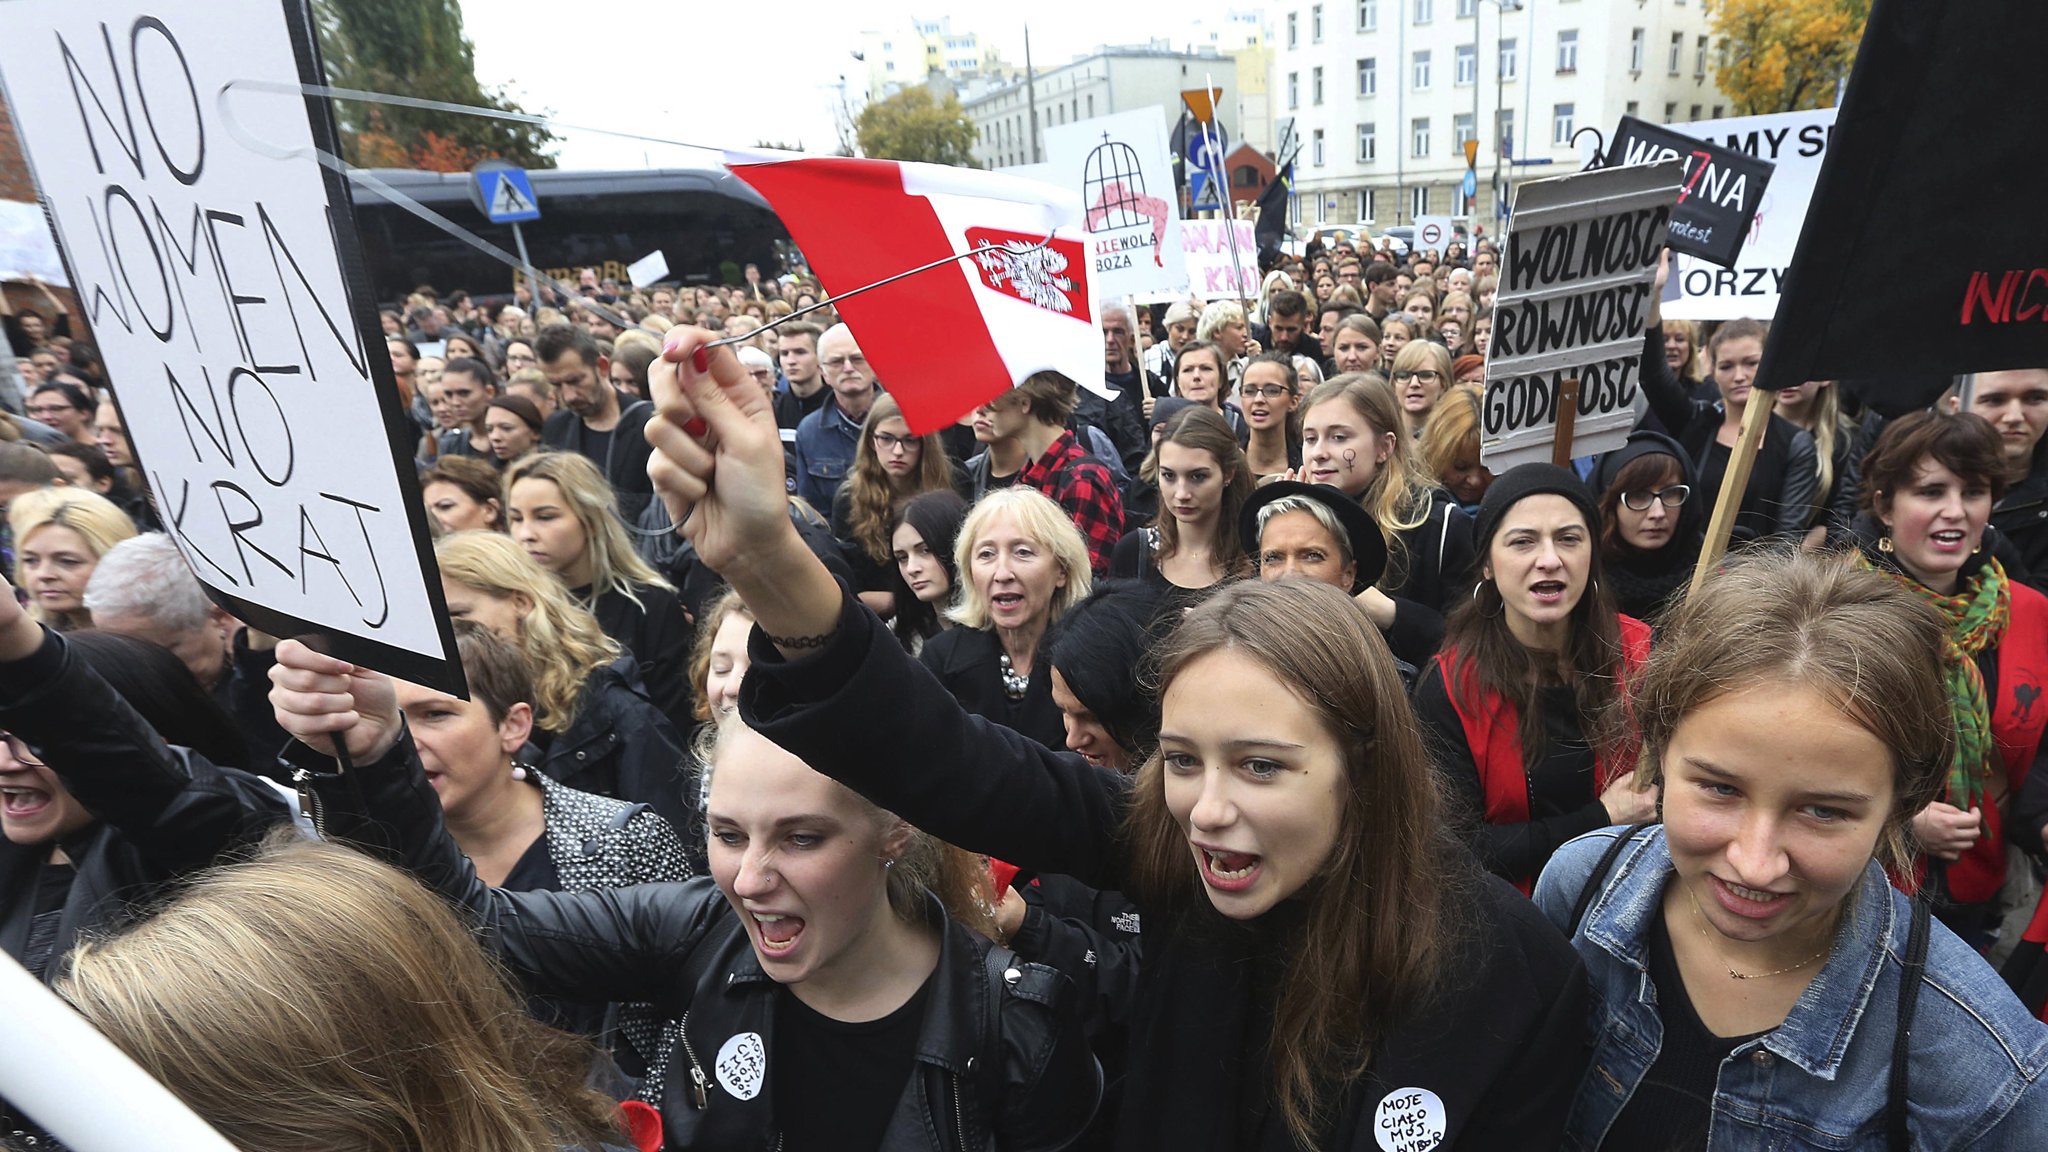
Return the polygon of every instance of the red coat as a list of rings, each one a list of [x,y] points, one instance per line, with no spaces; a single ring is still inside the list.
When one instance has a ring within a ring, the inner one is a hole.
[[[1991,703],[1991,730],[2006,777],[2008,796],[2017,796],[2039,750],[2044,730],[2048,728],[2048,702],[2040,699],[2044,685],[2048,685],[2048,596],[2014,580],[2010,586],[2010,616],[1996,653],[1996,700]],[[1957,903],[1980,903],[1994,898],[2003,883],[2006,871],[2006,844],[1999,805],[1986,805],[1982,808],[1983,834],[1961,857],[1946,867],[1949,893]]]

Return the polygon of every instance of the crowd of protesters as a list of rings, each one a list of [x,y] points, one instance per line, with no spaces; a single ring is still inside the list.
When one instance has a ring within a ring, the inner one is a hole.
[[[0,945],[241,1147],[269,1149],[1428,1149],[2036,1148],[2048,1139],[2048,771],[2032,772],[2048,722],[2048,369],[1969,376],[1931,409],[1876,412],[1834,381],[1753,397],[1767,325],[1650,320],[1643,334],[1643,416],[1624,447],[1565,467],[1486,468],[1479,440],[1498,253],[1488,241],[1422,253],[1344,243],[1273,258],[1258,299],[1100,307],[1107,396],[1043,371],[936,431],[913,430],[850,330],[803,275],[636,289],[581,272],[573,293],[490,300],[423,289],[381,315],[468,696],[399,681],[244,626],[209,601],[155,512],[97,359],[59,304],[5,314],[21,395],[0,394],[0,563],[18,594],[0,599]],[[1687,595],[1748,403],[1775,407],[1737,506],[1732,554]],[[44,1148],[49,1138],[0,1100],[0,1137]]]

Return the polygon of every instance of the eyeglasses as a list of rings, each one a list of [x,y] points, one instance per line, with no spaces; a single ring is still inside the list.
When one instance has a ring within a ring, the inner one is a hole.
[[[1440,383],[1442,378],[1441,374],[1433,370],[1401,370],[1393,373],[1392,378],[1393,382],[1398,383],[1411,379],[1415,379],[1426,384],[1433,384]]]
[[[4,745],[15,760],[23,763],[40,765],[42,761],[30,748],[25,740],[12,732],[0,731],[0,743]]]
[[[1263,386],[1245,386],[1240,389],[1245,398],[1262,399],[1279,399],[1291,394],[1289,389],[1284,386],[1276,385],[1267,385]]]
[[[915,437],[901,436],[876,431],[872,437],[877,453],[884,453],[897,451],[912,452],[922,447],[921,440]]]
[[[822,361],[823,366],[832,370],[837,371],[849,368],[865,368],[868,362],[863,355],[853,354],[838,356]]]
[[[1683,505],[1690,496],[1691,486],[1680,484],[1649,492],[1624,492],[1621,496],[1622,503],[1631,510],[1644,511],[1649,509],[1654,500],[1669,509],[1674,509]]]

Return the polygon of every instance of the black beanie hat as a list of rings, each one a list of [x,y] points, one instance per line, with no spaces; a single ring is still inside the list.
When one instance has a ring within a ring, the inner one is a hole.
[[[1484,559],[1502,517],[1513,505],[1530,496],[1546,494],[1559,495],[1571,501],[1584,515],[1589,529],[1597,538],[1601,523],[1598,506],[1591,493],[1575,473],[1568,469],[1545,463],[1529,463],[1514,467],[1495,479],[1483,496],[1477,516],[1475,541],[1479,556]]]

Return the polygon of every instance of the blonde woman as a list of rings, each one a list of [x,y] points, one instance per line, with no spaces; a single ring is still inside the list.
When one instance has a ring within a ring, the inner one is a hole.
[[[596,1051],[585,1041],[537,1023],[449,906],[404,873],[341,846],[277,838],[251,859],[207,872],[149,918],[120,935],[81,947],[57,990],[91,1023],[237,1147],[275,1152],[392,1152],[459,1148],[469,1152],[543,1152],[623,1147],[611,1099],[583,1086]]]
[[[1303,404],[1303,467],[1295,479],[1335,487],[1370,511],[1387,541],[1388,561],[1380,582],[1357,597],[1398,658],[1420,667],[1435,652],[1443,636],[1445,611],[1468,591],[1476,560],[1472,521],[1437,484],[1421,461],[1390,386],[1370,376],[1348,375],[1335,378],[1312,390]]]
[[[1056,749],[1064,746],[1065,727],[1051,693],[1050,666],[1041,648],[1046,632],[1070,606],[1087,596],[1093,579],[1087,545],[1071,518],[1054,502],[1031,488],[1010,488],[990,492],[971,508],[957,535],[954,552],[959,588],[956,603],[946,614],[958,625],[926,640],[920,659],[967,710]]]
[[[1401,408],[1407,432],[1412,437],[1419,437],[1431,411],[1444,392],[1453,385],[1453,361],[1447,348],[1432,340],[1418,339],[1403,346],[1392,362],[1389,379]]]
[[[86,586],[101,557],[116,544],[137,535],[133,521],[120,507],[104,497],[83,489],[69,487],[37,489],[13,498],[7,511],[16,551],[16,581],[29,597],[29,613],[36,621],[61,632],[92,626],[83,599]]]
[[[679,731],[646,694],[633,656],[603,632],[595,616],[572,597],[562,583],[503,535],[471,530],[446,536],[435,544],[447,606],[452,618],[475,620],[521,650],[534,681],[534,726],[530,739],[540,752],[537,766],[556,781],[584,791],[647,804],[677,828],[690,827],[692,785],[686,781]]]
[[[511,538],[542,567],[555,574],[577,599],[592,610],[604,632],[632,653],[650,697],[680,731],[687,727],[688,705],[687,674],[688,626],[672,585],[637,555],[627,529],[614,510],[614,491],[593,462],[576,452],[540,452],[513,462],[504,475],[504,503]]]

